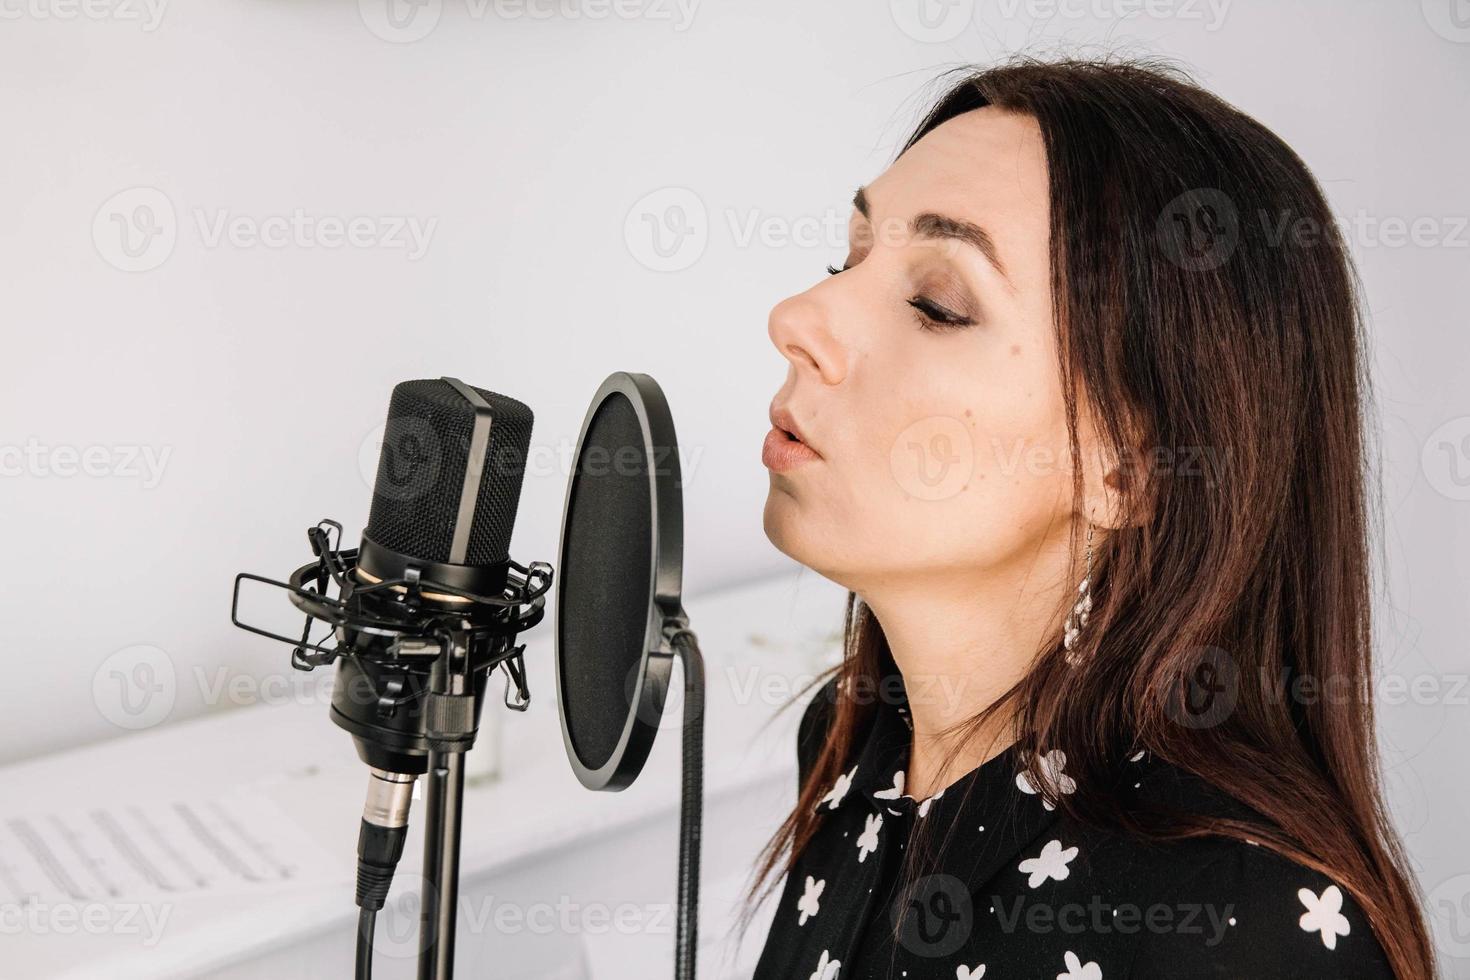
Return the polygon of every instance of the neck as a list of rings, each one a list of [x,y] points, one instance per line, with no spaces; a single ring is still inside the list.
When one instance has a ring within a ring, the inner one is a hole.
[[[1015,740],[1013,707],[1003,705],[977,727],[964,724],[995,704],[1026,675],[1039,648],[1060,631],[1060,607],[1076,584],[1065,581],[1066,569],[1064,555],[1052,570],[1033,567],[1018,576],[949,576],[912,579],[859,593],[880,624],[905,685],[913,734],[905,791],[919,800],[931,795],[1008,748]],[[1038,579],[1052,583],[1038,589]]]

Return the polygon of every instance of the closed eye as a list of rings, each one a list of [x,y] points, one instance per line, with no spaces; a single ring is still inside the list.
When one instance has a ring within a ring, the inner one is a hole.
[[[974,324],[973,318],[956,313],[937,303],[922,296],[915,296],[906,301],[916,312],[916,319],[922,329],[936,332],[940,331],[960,329]],[[829,275],[836,275],[849,270],[851,266],[844,264],[841,268],[828,264],[825,269]]]
[[[949,330],[958,329],[972,325],[975,321],[970,317],[955,313],[922,296],[917,296],[908,300],[908,304],[917,311],[921,328],[935,330]]]

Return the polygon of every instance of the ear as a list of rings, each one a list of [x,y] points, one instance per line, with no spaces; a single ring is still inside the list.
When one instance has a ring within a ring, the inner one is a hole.
[[[1151,510],[1152,481],[1148,480],[1148,455],[1134,425],[1123,421],[1129,432],[1125,455],[1098,432],[1089,412],[1088,417],[1080,418],[1078,435],[1083,473],[1083,496],[1079,517],[1085,517],[1098,526],[1110,530],[1140,525]]]

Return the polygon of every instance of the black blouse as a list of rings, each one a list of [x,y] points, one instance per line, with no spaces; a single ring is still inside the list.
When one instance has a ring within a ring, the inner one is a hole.
[[[862,977],[955,980],[1170,978],[1389,980],[1394,975],[1361,910],[1332,880],[1261,847],[1220,837],[1156,843],[1077,822],[1046,804],[1021,769],[1015,749],[1005,751],[925,801],[903,793],[911,728],[904,703],[880,700],[861,747],[819,804],[822,822],[785,883],[753,980],[857,980]],[[1125,763],[1121,791],[1148,805],[1186,807],[1199,815],[1238,816],[1249,812],[1198,779],[1141,752]],[[799,776],[804,783],[823,740],[834,692],[830,681],[805,709],[798,735]],[[921,824],[929,857],[913,882],[900,881],[900,861]],[[1042,767],[1058,793],[1075,791],[1062,751],[1044,755]]]

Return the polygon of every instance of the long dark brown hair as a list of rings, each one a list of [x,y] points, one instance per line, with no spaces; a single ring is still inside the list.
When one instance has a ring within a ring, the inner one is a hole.
[[[1094,563],[1093,602],[1077,667],[1065,665],[1060,634],[1038,649],[1029,672],[1003,699],[964,727],[972,733],[997,712],[1010,713],[1034,786],[1048,787],[1036,761],[1041,750],[1062,749],[1077,791],[1048,798],[1073,817],[1161,840],[1216,835],[1255,841],[1328,876],[1353,894],[1400,978],[1431,978],[1432,956],[1415,887],[1382,802],[1371,698],[1370,525],[1381,514],[1364,420],[1370,397],[1357,277],[1322,191],[1302,161],[1281,139],[1168,64],[1116,59],[1044,61],[1026,58],[984,69],[962,68],[899,152],[959,113],[991,105],[1038,122],[1049,168],[1051,287],[1072,457],[1078,459],[1078,386],[1103,441],[1124,466],[1120,497],[1131,520],[1107,535]],[[874,709],[872,700],[852,693],[877,690],[893,663],[880,623],[850,592],[831,724],[794,809],[763,852],[751,891],[751,906],[766,895],[811,839],[820,819],[816,805],[850,757]],[[1114,792],[1117,759],[1139,748],[1198,776],[1263,817],[1264,821],[1126,812]],[[1202,721],[1180,711],[1203,664],[1234,691],[1226,710]],[[1083,468],[1072,466],[1074,499],[1083,500]],[[911,847],[904,862],[911,867],[929,848]]]

